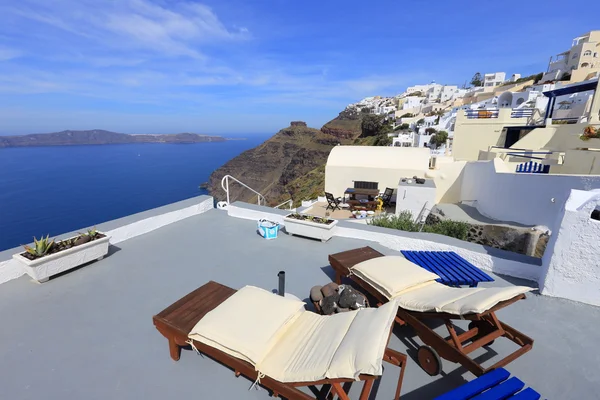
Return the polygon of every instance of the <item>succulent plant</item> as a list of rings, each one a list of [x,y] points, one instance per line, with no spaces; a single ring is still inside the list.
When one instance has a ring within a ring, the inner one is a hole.
[[[88,229],[86,234],[91,238],[94,239],[97,235],[98,233],[96,228],[94,227],[95,228]]]
[[[49,234],[44,239],[43,235],[38,241],[34,236],[34,248],[27,245],[24,245],[26,252],[32,255],[37,257],[41,257],[47,254],[53,248],[54,244],[54,240],[49,241]]]

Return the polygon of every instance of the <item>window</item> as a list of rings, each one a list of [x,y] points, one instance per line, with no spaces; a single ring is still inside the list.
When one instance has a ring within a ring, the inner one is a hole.
[[[584,52],[583,55],[584,56],[590,56],[592,54],[591,50],[588,50]]]
[[[579,54],[578,53],[574,53],[572,57],[572,59],[575,59]]]
[[[582,68],[586,68],[590,66],[590,64],[586,62],[584,63],[582,63],[581,66]]]

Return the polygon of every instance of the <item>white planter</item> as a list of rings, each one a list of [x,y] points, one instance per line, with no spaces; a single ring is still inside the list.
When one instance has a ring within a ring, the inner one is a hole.
[[[334,235],[338,221],[334,219],[331,224],[326,225],[307,221],[290,218],[287,215],[284,219],[285,230],[289,234],[302,236],[321,240],[323,242],[327,241]]]
[[[46,256],[34,260],[30,260],[18,254],[13,255],[13,258],[21,264],[27,274],[40,283],[45,282],[52,276],[79,266],[94,260],[101,260],[108,252],[110,236],[105,237]]]

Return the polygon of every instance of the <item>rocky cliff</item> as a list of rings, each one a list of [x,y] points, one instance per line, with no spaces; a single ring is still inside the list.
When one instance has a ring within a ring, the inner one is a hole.
[[[102,130],[91,130],[79,131],[67,130],[59,132],[43,134],[34,134],[19,136],[0,136],[0,147],[21,147],[44,146],[83,145],[119,144],[138,143],[192,143],[216,141],[223,141],[227,139],[217,136],[210,136],[191,133],[169,134],[161,134],[157,135],[147,134],[135,135],[119,133]]]
[[[225,200],[225,194],[221,186],[221,180],[224,175],[231,175],[264,195],[270,205],[276,205],[291,198],[298,203],[306,197],[318,194],[322,195],[324,176],[324,166],[332,146],[351,143],[354,139],[354,135],[341,135],[337,132],[333,134],[323,131],[307,127],[303,121],[293,121],[290,126],[282,130],[256,148],[246,151],[228,162],[213,173],[210,178],[209,189],[212,195],[219,200]],[[256,195],[236,183],[230,183],[230,202],[238,200],[256,203]]]
[[[334,119],[325,124],[321,129],[321,132],[332,135],[342,140],[355,140],[361,133],[361,117],[359,113],[351,110],[344,110]]]

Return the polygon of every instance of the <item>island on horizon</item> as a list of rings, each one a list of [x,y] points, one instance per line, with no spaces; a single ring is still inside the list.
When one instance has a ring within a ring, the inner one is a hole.
[[[166,134],[126,134],[97,129],[93,130],[67,130],[59,132],[38,134],[31,134],[15,136],[0,136],[0,148],[19,147],[55,146],[76,145],[95,145],[118,144],[149,143],[186,144],[209,142],[221,142],[231,140],[244,140],[244,138],[225,138],[221,136],[205,135],[190,133]]]

